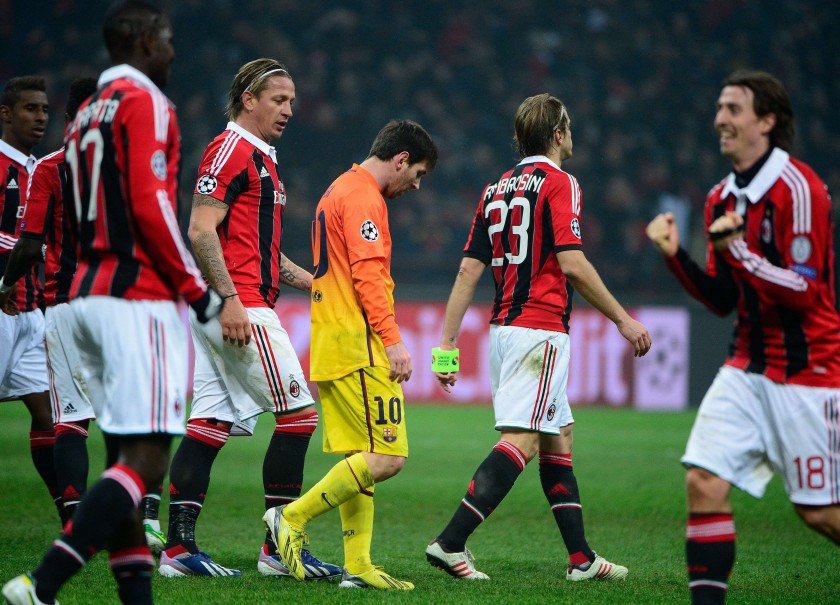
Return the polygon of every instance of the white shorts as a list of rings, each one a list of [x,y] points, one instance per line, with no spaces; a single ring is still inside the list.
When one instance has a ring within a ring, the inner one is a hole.
[[[764,376],[724,366],[719,371],[700,405],[682,461],[684,465],[706,469],[756,498],[762,497],[775,469],[780,474],[791,502],[804,505],[827,505],[840,503],[840,390],[775,383]]]
[[[490,325],[490,363],[491,389],[497,429],[515,428],[556,435],[560,433],[560,429],[574,422],[566,392],[570,355],[570,343],[568,333],[510,326]]]
[[[221,325],[218,321],[203,325],[196,321],[194,313],[189,314],[195,353],[194,394],[190,419],[205,419],[212,418],[233,423],[231,435],[252,435],[259,414],[266,412],[281,413],[302,408],[314,403],[300,363],[288,336],[274,310],[266,308],[247,308],[253,334],[249,344],[241,348],[223,341]]]
[[[45,315],[45,334],[50,393],[53,421],[57,424],[61,422],[76,422],[93,419],[95,415],[90,400],[84,374],[84,367],[70,327],[71,322],[69,304],[64,303],[46,308]]]
[[[29,394],[45,392],[49,388],[44,340],[44,317],[42,311],[36,310],[21,313],[13,317],[0,312],[0,400],[16,399]]]
[[[181,435],[185,433],[188,348],[186,331],[175,303],[171,301],[129,300],[104,296],[91,296],[71,301],[66,316],[85,371],[84,377],[98,424],[103,432],[118,435],[141,435],[159,433]]]

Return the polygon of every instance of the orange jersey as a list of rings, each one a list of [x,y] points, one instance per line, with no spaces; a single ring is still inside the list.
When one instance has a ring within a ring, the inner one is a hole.
[[[394,283],[390,274],[392,244],[385,201],[373,176],[355,163],[352,168],[336,179],[321,198],[316,210],[312,231],[312,243],[315,265],[311,309],[310,379],[314,381],[335,380],[363,367],[391,367],[385,352],[385,346],[395,344],[401,340],[394,314]]]

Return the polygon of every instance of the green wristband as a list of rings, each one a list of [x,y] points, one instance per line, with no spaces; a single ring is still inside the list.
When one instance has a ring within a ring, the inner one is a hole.
[[[431,368],[433,372],[440,373],[451,373],[458,372],[459,368],[459,351],[457,348],[453,350],[444,350],[438,347],[432,348],[432,363]]]

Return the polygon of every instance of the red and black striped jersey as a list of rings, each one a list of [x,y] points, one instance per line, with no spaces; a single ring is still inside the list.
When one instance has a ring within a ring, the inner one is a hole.
[[[28,156],[0,139],[0,276],[4,273],[11,252],[20,234],[20,220],[24,213],[26,200],[26,189],[29,176],[27,168],[31,170],[36,160],[34,156]],[[19,280],[16,302],[20,311],[31,311],[44,305],[43,290],[36,265]]]
[[[777,382],[819,387],[840,387],[840,318],[835,291],[833,225],[831,199],[824,183],[809,166],[776,147],[747,187],[739,188],[732,173],[709,192],[705,208],[706,230],[714,220],[728,211],[738,211],[745,219],[745,236],[717,254],[709,241],[705,272],[682,250],[667,263],[689,292],[713,311],[721,315],[737,310],[734,334],[726,364],[753,373],[760,373]]]
[[[107,69],[100,77],[98,90],[81,106],[67,133],[64,152],[74,197],[73,220],[79,224],[79,261],[70,296],[104,295],[128,299],[175,300],[180,294],[190,303],[204,294],[206,286],[180,232],[176,216],[177,176],[180,157],[180,136],[174,110],[169,101],[145,74],[126,64]]]
[[[229,206],[228,213],[217,229],[227,269],[244,307],[274,307],[279,291],[282,218],[286,203],[285,186],[278,176],[274,148],[234,122],[229,122],[225,130],[208,145],[201,162],[194,193],[208,196],[223,202]]]
[[[45,305],[50,306],[68,301],[70,289],[77,262],[75,228],[71,226],[69,214],[65,208],[65,202],[72,200],[68,182],[63,148],[38,160],[28,182],[26,207],[20,226],[20,238],[31,237],[44,240],[46,246],[46,253],[44,263],[44,274],[45,280],[44,291]]]
[[[490,323],[568,332],[572,303],[573,289],[560,268],[556,253],[565,250],[582,249],[580,219],[582,203],[581,191],[576,179],[543,155],[526,158],[484,189],[463,254],[491,266],[496,290]]]

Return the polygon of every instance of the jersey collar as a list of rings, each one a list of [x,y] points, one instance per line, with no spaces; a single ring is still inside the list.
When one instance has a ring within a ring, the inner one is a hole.
[[[27,173],[31,173],[33,165],[36,161],[36,157],[32,155],[27,156],[22,152],[0,139],[0,152],[19,164],[25,167]]]
[[[110,82],[123,78],[130,80],[137,85],[152,92],[156,92],[164,96],[162,92],[154,82],[144,73],[129,64],[120,64],[107,69],[101,73],[97,84],[98,88]]]
[[[752,203],[756,203],[761,200],[781,175],[782,171],[789,160],[789,154],[776,146],[771,153],[764,165],[746,187],[742,189],[735,184],[735,173],[730,173],[726,179],[725,185],[721,195],[721,200],[731,194],[738,196],[743,195]]]
[[[542,155],[536,155],[527,157],[521,160],[518,165],[534,163],[540,162],[547,163],[559,170],[562,170],[558,165],[546,156]]]
[[[277,164],[276,154],[276,150],[274,147],[245,129],[233,121],[227,123],[226,129],[235,132],[249,142],[266,155],[270,157],[275,164]]]

